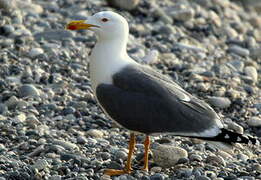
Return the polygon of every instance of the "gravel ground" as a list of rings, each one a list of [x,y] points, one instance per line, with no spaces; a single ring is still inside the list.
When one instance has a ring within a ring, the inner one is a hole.
[[[95,42],[92,32],[86,31],[70,32],[64,30],[64,25],[72,19],[84,19],[97,11],[110,10],[118,12],[127,18],[130,24],[130,37],[128,49],[130,55],[142,63],[147,63],[176,80],[189,92],[209,102],[224,119],[225,124],[232,130],[261,137],[261,81],[260,77],[261,67],[261,2],[257,0],[250,1],[244,0],[237,1],[221,0],[171,0],[151,1],[141,0],[137,7],[131,11],[121,10],[109,7],[105,1],[95,0],[0,0],[0,148],[0,180],[11,179],[23,180],[32,179],[44,179],[57,180],[64,179],[95,180],[132,180],[136,179],[149,180],[191,179],[202,180],[235,180],[250,180],[261,179],[261,148],[249,146],[238,145],[234,148],[193,139],[168,136],[152,137],[152,150],[150,164],[151,171],[147,173],[138,170],[142,165],[143,144],[144,136],[138,136],[134,164],[134,174],[111,177],[103,175],[103,168],[122,168],[127,157],[128,131],[117,127],[104,115],[98,106],[91,89],[88,73],[88,55]]]

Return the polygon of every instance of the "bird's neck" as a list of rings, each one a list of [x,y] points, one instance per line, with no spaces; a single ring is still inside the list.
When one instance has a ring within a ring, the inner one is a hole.
[[[122,40],[118,39],[113,39],[115,40],[98,40],[93,50],[92,51],[92,55],[96,56],[97,57],[101,56],[101,55],[106,57],[111,56],[118,58],[119,57],[128,55],[127,54],[126,48],[127,46],[127,40],[123,39]]]
[[[135,63],[128,55],[126,51],[127,41],[124,40],[120,41],[117,40],[99,41],[99,39],[92,51],[90,58],[90,75],[92,87],[95,93],[96,88],[98,84],[102,83],[111,84],[112,82],[112,78],[113,74],[117,72],[125,66],[129,64]]]

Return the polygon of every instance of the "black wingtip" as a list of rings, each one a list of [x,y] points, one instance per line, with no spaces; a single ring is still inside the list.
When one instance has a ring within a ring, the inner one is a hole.
[[[214,137],[206,138],[205,139],[213,141],[217,141],[224,142],[229,144],[236,143],[240,143],[252,145],[260,145],[260,143],[258,139],[254,137],[252,137],[248,135],[244,135],[233,132],[226,129],[221,129],[221,131],[218,135]]]

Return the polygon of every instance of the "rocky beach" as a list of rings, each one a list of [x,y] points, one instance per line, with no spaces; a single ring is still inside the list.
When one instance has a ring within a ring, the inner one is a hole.
[[[233,147],[219,143],[206,142],[202,140],[168,135],[153,136],[151,145],[149,173],[139,170],[143,166],[144,138],[143,134],[138,136],[133,162],[134,170],[133,174],[111,177],[103,174],[105,168],[123,169],[127,157],[129,133],[126,129],[120,128],[105,115],[98,105],[91,88],[89,76],[89,55],[97,39],[91,31],[67,31],[64,26],[71,20],[83,20],[94,13],[106,10],[117,12],[128,20],[130,29],[128,48],[129,55],[139,62],[150,66],[171,78],[192,94],[209,103],[223,120],[229,130],[255,136],[261,141],[261,1],[257,0],[150,0],[45,0],[0,0],[0,180],[114,180],[174,180],[178,179],[215,180],[261,180],[261,146],[235,144]]]

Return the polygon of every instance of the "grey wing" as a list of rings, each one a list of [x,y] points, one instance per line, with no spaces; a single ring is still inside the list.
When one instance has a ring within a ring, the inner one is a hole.
[[[96,88],[96,93],[98,100],[110,117],[127,129],[140,132],[147,134],[160,133],[173,133],[178,135],[199,136],[215,136],[218,132],[219,127],[218,126],[219,119],[215,112],[204,102],[192,96],[176,84],[164,79],[161,74],[158,74],[152,70],[147,69],[144,71],[144,66],[129,66],[113,76],[113,84],[101,84]],[[202,132],[211,131],[212,134],[202,134]]]

